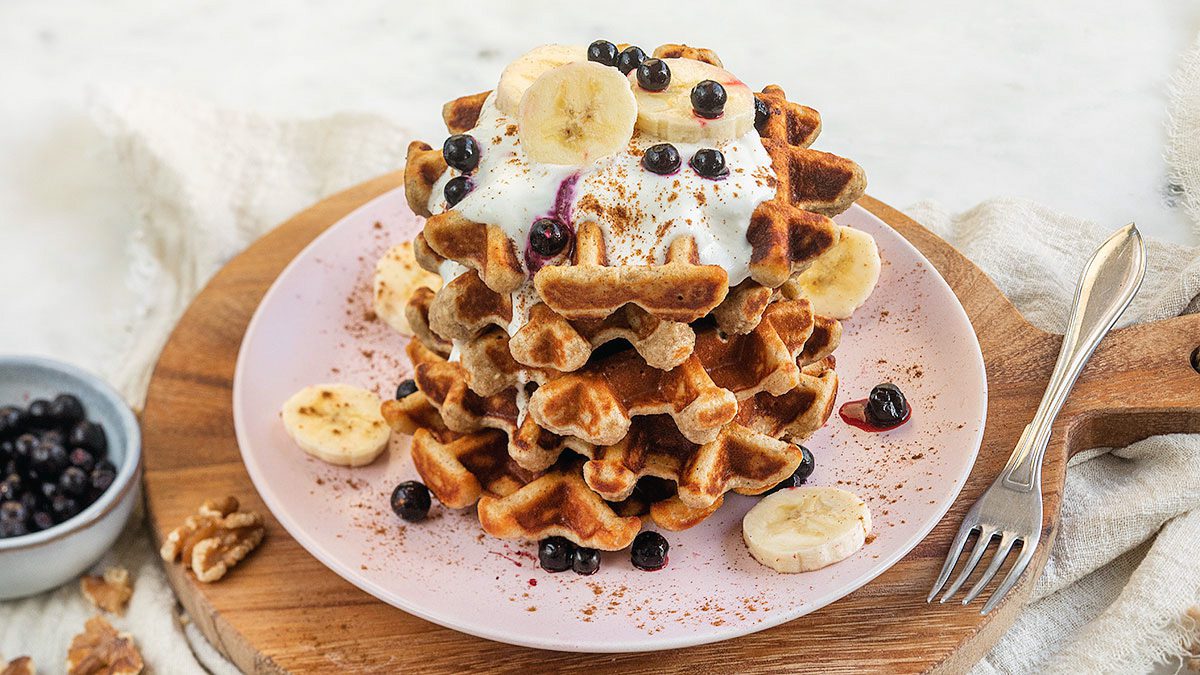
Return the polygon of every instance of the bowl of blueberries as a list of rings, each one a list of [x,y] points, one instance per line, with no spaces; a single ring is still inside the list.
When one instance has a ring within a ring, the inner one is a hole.
[[[34,357],[0,356],[0,599],[22,597],[53,588],[79,575],[108,550],[121,532],[138,499],[142,467],[140,430],[135,416],[118,393],[94,375],[64,363]]]

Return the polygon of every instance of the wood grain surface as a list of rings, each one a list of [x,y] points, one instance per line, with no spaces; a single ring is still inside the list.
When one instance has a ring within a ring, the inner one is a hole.
[[[234,436],[230,395],[237,353],[246,326],[265,291],[288,262],[321,231],[364,202],[402,183],[400,173],[384,176],[334,196],[293,217],[233,260],[212,279],[178,324],[156,367],[143,416],[147,498],[152,529],[160,539],[206,498],[232,493],[267,517],[265,543],[225,581],[202,585],[178,565],[168,565],[169,579],[192,618],[216,646],[247,672],[538,670],[668,671],[960,672],[980,658],[1012,621],[1044,563],[1055,534],[1067,457],[1089,447],[1122,445],[1153,434],[1200,431],[1200,376],[1188,362],[1200,341],[1200,315],[1117,330],[1104,341],[1082,376],[1057,423],[1043,470],[1045,517],[1038,554],[1025,577],[997,610],[982,618],[976,606],[925,604],[925,598],[964,512],[1000,470],[1034,410],[1050,375],[1061,338],[1029,325],[983,273],[948,244],[892,208],[866,196],[859,202],[905,236],[931,260],[955,291],[980,338],[989,384],[988,418],[980,455],[964,490],[946,518],[909,555],[871,583],[826,608],[786,624],[731,641],[663,653],[589,655],[543,651],[495,643],[442,628],[380,602],[325,568],[286,533],[260,500],[242,464]]]

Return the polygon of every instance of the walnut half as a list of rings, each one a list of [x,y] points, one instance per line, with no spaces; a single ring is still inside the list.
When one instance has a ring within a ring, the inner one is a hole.
[[[133,593],[128,570],[118,567],[107,568],[102,576],[83,576],[80,580],[81,592],[94,606],[105,611],[119,615],[123,615],[129,600]]]
[[[195,515],[188,517],[182,525],[169,533],[160,550],[161,557],[168,563],[178,558],[189,565],[198,580],[207,583],[219,580],[232,567],[248,555],[263,540],[264,530],[261,516],[255,512],[241,512],[236,498],[229,496],[223,499],[206,501]]]
[[[143,660],[135,645],[131,636],[126,633],[119,633],[102,616],[95,616],[86,622],[84,632],[74,637],[69,647],[66,667],[68,675],[136,675],[142,671],[144,666]]]

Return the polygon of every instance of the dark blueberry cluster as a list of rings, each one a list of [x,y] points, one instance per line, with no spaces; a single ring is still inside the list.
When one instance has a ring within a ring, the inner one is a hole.
[[[668,563],[669,542],[660,534],[653,531],[641,532],[635,539],[631,549],[631,561],[635,568],[647,571],[654,571],[662,568]]]
[[[570,569],[581,575],[591,575],[598,571],[601,563],[600,554],[596,549],[578,546],[566,538],[554,536],[543,540],[539,544],[538,559],[541,567],[550,572],[561,572]]]
[[[764,496],[777,492],[783,489],[802,486],[812,474],[815,468],[815,460],[810,450],[806,447],[802,445],[799,447],[802,452],[802,459],[796,470],[789,476],[764,494]]]
[[[390,498],[390,505],[393,511],[404,520],[411,522],[416,522],[422,520],[427,516],[431,506],[431,496],[427,486],[417,481],[406,481],[397,485]]]
[[[754,125],[756,130],[761,134],[771,113],[769,108],[764,100],[756,96],[754,100],[755,112],[755,116]]]
[[[614,43],[604,40],[597,40],[590,44],[587,50],[587,60],[599,63],[606,66],[613,67],[617,66],[619,51]]]
[[[727,177],[729,173],[724,155],[718,149],[706,148],[697,151],[689,161],[689,165],[702,177],[713,179],[721,179]]]
[[[107,437],[101,425],[88,421],[82,403],[72,394],[61,394],[52,400],[36,399],[24,408],[9,405],[0,409],[0,538],[12,537],[46,529],[69,519],[93,503],[116,480],[116,468],[107,458]]]
[[[874,387],[869,395],[865,410],[866,421],[878,427],[887,428],[898,426],[908,419],[910,412],[909,405],[903,393],[894,383],[884,383]]]
[[[462,200],[475,186],[468,175],[476,169],[480,161],[481,149],[476,139],[468,134],[456,134],[447,138],[443,145],[443,157],[449,167],[461,171],[460,175],[448,181],[444,187],[443,193],[448,205],[452,207]]]
[[[465,175],[460,175],[449,180],[444,187],[444,196],[447,202],[448,206],[453,207],[463,199],[474,187],[470,178]]]
[[[662,175],[670,175],[677,171],[681,164],[679,152],[674,145],[667,143],[653,145],[646,149],[642,159],[642,166],[651,172]]]
[[[552,218],[540,218],[533,223],[529,236],[529,244],[533,251],[544,257],[553,257],[558,255],[566,249],[571,239],[571,233],[567,227],[557,220]]]
[[[617,58],[616,66],[622,74],[627,74],[638,68],[647,60],[647,56],[641,48],[636,46],[630,46],[620,52]]]

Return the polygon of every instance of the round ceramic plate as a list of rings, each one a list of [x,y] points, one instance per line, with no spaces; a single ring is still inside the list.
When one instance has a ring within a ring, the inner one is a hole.
[[[592,576],[546,573],[536,565],[536,545],[498,540],[483,534],[473,509],[455,511],[435,505],[424,523],[406,524],[390,511],[387,499],[397,482],[418,477],[409,459],[409,438],[396,434],[388,453],[368,467],[344,470],[307,457],[287,436],[279,419],[280,405],[297,389],[314,383],[343,382],[369,387],[386,399],[412,371],[403,351],[408,339],[394,333],[370,311],[373,263],[389,245],[413,238],[421,225],[397,189],[365,204],[319,236],[286,268],[264,298],[248,328],[239,355],[233,393],[237,437],[248,472],[273,515],[313,555],[350,582],[387,603],[444,626],[494,640],[546,649],[603,652],[669,649],[732,638],[789,621],[835,601],[870,581],[910,551],[945,514],[971,470],[981,439],[986,409],[986,382],[981,353],[969,320],[946,283],[915,247],[858,205],[836,219],[875,236],[884,261],[880,282],[871,300],[848,321],[836,355],[840,386],[838,402],[864,397],[877,382],[897,382],[913,404],[912,421],[898,429],[876,435],[855,429],[834,416],[807,444],[817,460],[809,485],[837,485],[860,494],[871,509],[875,529],[866,546],[847,560],[813,573],[780,575],[751,559],[742,540],[740,521],[756,499],[730,494],[719,512],[686,532],[665,533],[671,545],[669,566],[652,574],[632,568],[627,552],[605,553],[600,571]]]

